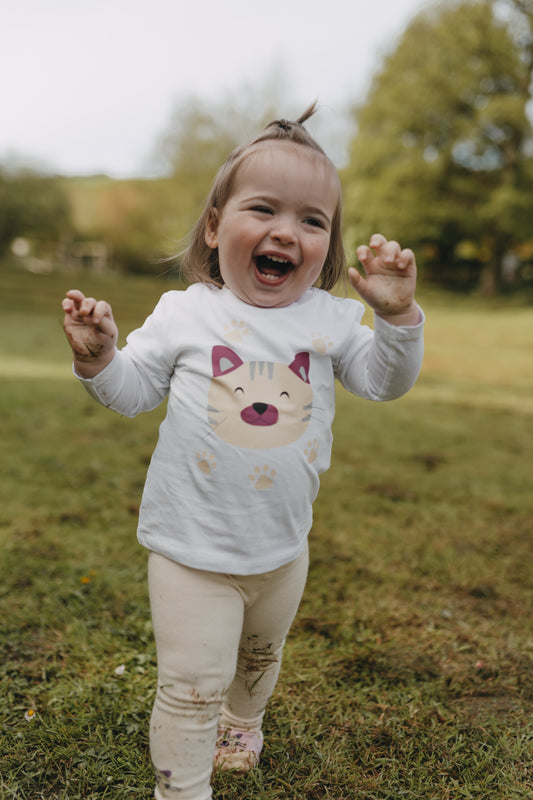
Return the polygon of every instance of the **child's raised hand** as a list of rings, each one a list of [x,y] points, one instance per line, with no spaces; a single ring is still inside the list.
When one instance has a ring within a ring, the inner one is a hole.
[[[100,371],[112,360],[118,336],[118,329],[114,321],[110,305],[105,301],[97,301],[93,298],[87,298],[80,290],[69,290],[62,302],[62,306],[64,313],[64,329],[72,349],[77,371],[84,377],[92,377]]]
[[[416,280],[416,263],[413,251],[409,249],[402,249],[397,242],[388,240],[380,234],[375,234],[370,238],[369,246],[364,245],[357,248],[357,256],[366,271],[366,279],[354,268],[350,268],[348,272],[350,281],[363,300],[369,304],[378,315],[391,324],[398,325],[414,325],[419,322],[420,314],[414,299]]]

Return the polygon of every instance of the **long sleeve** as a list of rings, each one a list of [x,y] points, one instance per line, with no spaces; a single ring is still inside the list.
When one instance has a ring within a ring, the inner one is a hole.
[[[90,395],[103,405],[116,411],[127,417],[133,417],[142,412],[151,410],[161,403],[168,393],[171,379],[175,366],[176,352],[169,346],[168,327],[172,312],[170,311],[171,301],[170,295],[179,293],[171,292],[163,296],[151,315],[146,320],[142,327],[129,335],[125,349],[116,351],[113,360],[93,379],[84,379],[77,376]]]
[[[353,339],[337,365],[336,376],[346,389],[364,398],[376,401],[393,400],[403,395],[411,389],[417,378],[421,368],[424,350],[423,339],[424,315],[420,309],[420,322],[417,326],[394,327],[376,316],[374,332],[367,328],[361,328],[359,335]]]
[[[136,365],[128,356],[126,352],[117,350],[112,361],[94,379],[87,379],[77,376],[81,383],[89,394],[102,405],[128,417],[134,417],[141,412],[151,410],[160,404],[169,390],[163,386],[158,388],[148,381],[144,380]]]

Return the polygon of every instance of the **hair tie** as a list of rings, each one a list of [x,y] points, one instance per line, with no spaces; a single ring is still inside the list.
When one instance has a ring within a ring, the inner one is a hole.
[[[291,130],[292,125],[289,121],[285,119],[282,119],[278,121],[278,126],[282,129],[287,132]]]

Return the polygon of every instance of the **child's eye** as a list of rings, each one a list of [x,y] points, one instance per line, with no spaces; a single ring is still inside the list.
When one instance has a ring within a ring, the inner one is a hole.
[[[324,224],[320,219],[316,218],[307,218],[303,221],[312,227],[325,228]]]
[[[268,207],[264,206],[256,206],[251,209],[254,211],[260,213],[269,214],[273,214],[272,210]]]

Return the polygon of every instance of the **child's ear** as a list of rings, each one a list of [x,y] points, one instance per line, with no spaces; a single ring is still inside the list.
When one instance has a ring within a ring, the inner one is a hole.
[[[216,249],[218,246],[218,239],[217,234],[219,218],[218,211],[215,207],[210,210],[206,225],[205,234],[205,244],[212,249]]]

